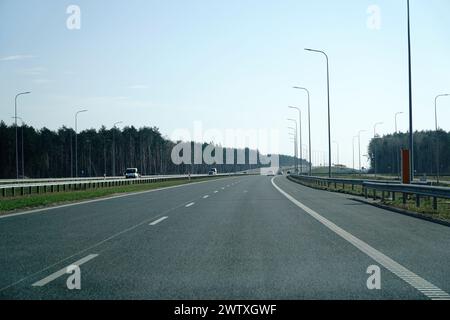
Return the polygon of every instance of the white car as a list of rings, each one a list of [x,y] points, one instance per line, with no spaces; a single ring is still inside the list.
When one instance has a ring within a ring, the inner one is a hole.
[[[216,168],[212,168],[209,172],[208,175],[217,175],[217,169]]]
[[[127,168],[125,172],[125,178],[129,179],[134,179],[139,178],[138,168]]]

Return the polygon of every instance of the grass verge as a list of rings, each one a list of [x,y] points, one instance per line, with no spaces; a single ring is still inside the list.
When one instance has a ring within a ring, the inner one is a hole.
[[[386,200],[382,203],[389,206],[413,212],[418,213],[425,216],[447,221],[450,221],[450,201],[443,199],[438,199],[438,209],[436,212],[433,208],[433,203],[431,198],[422,198],[419,209],[416,206],[415,201],[415,197],[410,196],[405,205],[402,200],[398,199],[394,201],[390,200]]]
[[[420,203],[420,208],[416,207],[416,201],[415,196],[410,195],[404,205],[400,194],[397,193],[397,199],[394,201],[386,197],[384,201],[381,201],[381,192],[377,192],[376,196],[380,203],[387,206],[419,214],[432,218],[450,222],[450,201],[447,199],[438,199],[438,211],[434,210],[432,200],[431,198],[422,197]],[[348,184],[343,189],[342,184],[337,184],[335,189],[333,182],[328,189],[326,186],[318,186],[312,183],[300,182],[293,180],[295,182],[312,188],[326,191],[343,193],[363,197],[364,195],[363,190],[361,186],[354,186],[354,190]],[[371,191],[368,196],[373,199],[373,191]]]
[[[32,209],[76,202],[100,198],[114,195],[158,189],[166,187],[181,185],[210,180],[220,179],[223,177],[216,177],[212,178],[203,178],[190,180],[177,180],[152,183],[121,186],[95,189],[54,193],[16,197],[2,198],[0,201],[0,215],[11,213],[19,210]]]

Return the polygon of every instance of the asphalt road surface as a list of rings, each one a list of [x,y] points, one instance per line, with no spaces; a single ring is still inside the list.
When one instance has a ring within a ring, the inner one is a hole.
[[[450,298],[450,228],[377,208],[354,201],[350,196],[315,190],[288,181],[285,177],[243,176],[208,181],[176,187],[10,216],[0,218],[0,299],[431,299]],[[68,290],[66,282],[70,275],[66,273],[66,267],[79,264],[81,290]],[[368,266],[380,266],[381,289],[368,290]]]

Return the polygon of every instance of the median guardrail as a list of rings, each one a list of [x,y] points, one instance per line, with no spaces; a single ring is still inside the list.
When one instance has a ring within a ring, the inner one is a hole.
[[[312,184],[321,188],[329,188],[332,184],[336,190],[341,186],[343,190],[346,190],[346,186],[351,186],[351,190],[354,191],[356,186],[361,187],[361,193],[365,198],[369,198],[370,191],[372,191],[371,196],[375,199],[380,199],[383,201],[389,197],[392,201],[396,201],[396,195],[401,193],[404,205],[410,196],[414,196],[416,201],[416,206],[420,207],[422,198],[433,198],[433,209],[438,210],[438,199],[450,199],[450,188],[444,187],[436,187],[420,182],[415,182],[412,184],[403,184],[398,181],[387,181],[375,180],[353,179],[327,178],[309,176],[291,175],[287,178],[295,182]],[[376,193],[380,191],[380,195]]]
[[[13,185],[17,185],[47,183],[72,182],[77,182],[82,181],[86,182],[91,181],[119,180],[124,179],[123,174],[122,176],[111,176],[89,177],[76,177],[54,178],[38,178],[16,179],[4,179],[0,180],[0,187],[7,185],[11,186]],[[155,178],[174,177],[178,176],[183,178],[187,174],[176,174],[172,175],[143,175],[139,178]],[[190,176],[195,176],[199,174],[193,174]]]
[[[12,197],[39,194],[84,190],[101,188],[122,186],[136,184],[145,184],[177,180],[185,180],[189,179],[192,180],[209,177],[222,177],[240,175],[240,174],[231,173],[229,174],[220,174],[212,176],[208,175],[182,175],[158,177],[152,177],[133,179],[114,179],[92,180],[92,179],[85,181],[81,180],[57,182],[37,183],[14,185],[4,185],[0,186],[0,197]]]

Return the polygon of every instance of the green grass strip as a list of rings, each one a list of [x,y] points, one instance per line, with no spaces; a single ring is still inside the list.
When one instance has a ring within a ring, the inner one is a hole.
[[[3,198],[0,199],[0,215],[13,212],[13,211],[27,209],[31,209],[75,202],[105,197],[113,195],[123,194],[157,189],[174,186],[187,184],[209,180],[218,179],[223,177],[215,177],[213,178],[204,178],[188,180],[176,180],[143,184],[137,184],[121,186],[92,189],[77,191],[72,191],[53,193],[41,194],[37,195],[35,194],[26,196]]]
[[[386,197],[384,202],[381,202],[385,205],[405,210],[443,220],[450,221],[450,200],[446,199],[438,199],[438,209],[437,211],[433,209],[433,205],[432,198],[426,197],[421,197],[421,207],[416,207],[415,197],[410,195],[405,205],[403,202],[401,193],[396,193],[396,199],[394,202]],[[346,185],[344,190],[341,184],[337,184],[337,188],[334,188],[334,183],[330,183],[330,187],[323,186],[319,186],[311,182],[302,182],[302,184],[316,189],[349,194],[359,196],[364,196],[362,187],[354,185],[354,190],[352,190],[350,185]],[[373,198],[373,192],[371,189],[368,194],[369,198]],[[381,192],[379,190],[376,197],[381,198]]]

